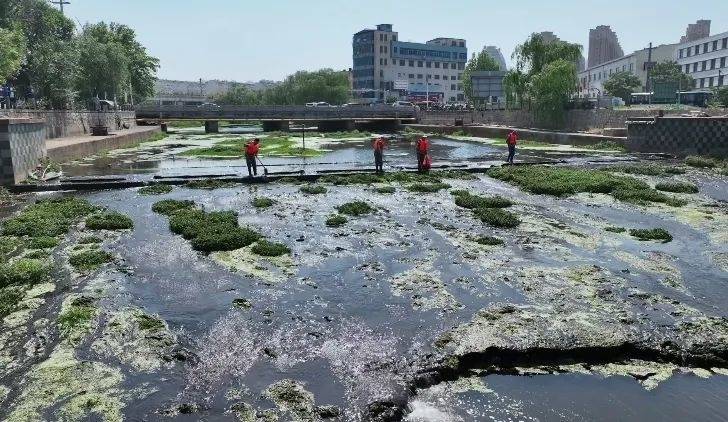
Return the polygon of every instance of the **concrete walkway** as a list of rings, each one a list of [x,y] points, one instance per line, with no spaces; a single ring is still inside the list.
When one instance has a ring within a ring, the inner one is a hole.
[[[47,155],[52,160],[60,163],[70,161],[113,149],[127,147],[133,145],[161,132],[160,127],[156,126],[140,126],[129,129],[118,131],[107,136],[92,136],[89,134],[69,137],[50,139],[46,140]]]

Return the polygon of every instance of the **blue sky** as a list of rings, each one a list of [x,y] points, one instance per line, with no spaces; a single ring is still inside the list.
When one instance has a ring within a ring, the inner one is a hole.
[[[66,7],[66,14],[78,22],[114,21],[127,24],[136,30],[139,38],[152,54],[161,59],[160,78],[195,80],[200,78],[245,81],[264,79],[278,80],[300,69],[313,70],[325,67],[343,69],[351,67],[351,36],[355,31],[381,23],[391,23],[403,41],[423,41],[440,36],[466,38],[470,54],[487,44],[500,46],[508,62],[516,45],[526,39],[530,33],[551,30],[562,39],[588,46],[588,30],[600,24],[612,25],[626,53],[645,47],[651,42],[657,44],[677,42],[689,23],[702,19],[712,19],[712,33],[728,32],[728,0],[520,0],[502,1],[478,0],[371,0],[365,1],[339,0],[70,0],[72,4]]]

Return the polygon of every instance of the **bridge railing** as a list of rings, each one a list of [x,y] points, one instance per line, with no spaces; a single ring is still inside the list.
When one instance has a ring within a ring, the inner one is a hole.
[[[417,117],[417,110],[413,107],[396,107],[383,105],[372,107],[316,107],[294,106],[194,106],[169,105],[143,105],[136,108],[137,118],[158,119],[195,119],[199,120],[212,119],[253,120],[336,120],[359,119],[412,119]]]

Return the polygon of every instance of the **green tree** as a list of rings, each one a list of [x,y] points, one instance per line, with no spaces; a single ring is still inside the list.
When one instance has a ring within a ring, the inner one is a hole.
[[[19,29],[11,30],[0,28],[0,84],[17,74],[25,57],[25,37]]]
[[[650,73],[650,75],[652,82],[678,82],[681,90],[688,90],[694,88],[694,81],[693,77],[682,72],[681,67],[674,61],[666,61],[655,64]]]
[[[533,76],[532,80],[531,93],[534,103],[536,115],[540,121],[548,123],[553,126],[557,126],[562,123],[565,106],[568,101],[575,90],[577,85],[576,68],[573,62],[562,59],[558,59],[546,65],[540,72]]]
[[[262,92],[254,91],[244,85],[240,84],[235,86],[227,92],[217,96],[215,100],[218,104],[233,105],[261,105],[263,101],[263,96]]]
[[[627,103],[629,103],[630,95],[641,87],[641,81],[637,76],[629,72],[618,72],[610,77],[603,85],[606,92],[613,96],[621,98]]]
[[[549,64],[558,60],[565,60],[575,64],[580,60],[582,48],[580,45],[566,42],[561,40],[557,40],[549,42],[545,41],[541,35],[533,33],[527,41],[517,47],[514,53],[514,57],[516,60],[516,70],[524,72],[530,77],[539,73]]]
[[[145,48],[135,40],[135,32],[126,26],[114,23],[108,24],[102,22],[97,24],[84,26],[78,40],[80,54],[78,61],[79,66],[76,84],[80,99],[101,98],[140,102],[153,94],[155,77],[158,66],[158,60],[148,55]]]
[[[27,55],[15,81],[20,93],[32,92],[35,98],[43,98],[47,107],[65,107],[70,102],[76,61],[76,52],[73,38],[75,25],[48,2],[41,0],[0,0],[0,28],[10,29],[17,24],[26,41]]]
[[[463,90],[465,95],[468,100],[473,101],[472,77],[472,73],[478,71],[496,71],[501,70],[497,62],[484,51],[482,51],[476,55],[475,52],[467,64],[463,73]]]
[[[714,94],[714,101],[718,103],[720,106],[728,108],[728,86],[722,86],[724,87],[717,88],[715,89]]]

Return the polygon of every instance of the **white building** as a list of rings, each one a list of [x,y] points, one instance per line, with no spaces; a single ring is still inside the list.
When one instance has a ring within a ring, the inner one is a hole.
[[[693,77],[695,81],[695,88],[697,89],[724,86],[728,85],[728,41],[728,31],[720,34],[697,40],[679,44],[676,51],[675,59],[685,73]]]
[[[594,98],[605,95],[603,84],[614,75],[621,72],[629,72],[635,74],[639,79],[642,85],[639,90],[643,92],[647,90],[647,81],[648,71],[655,63],[674,60],[677,44],[667,44],[652,48],[651,54],[648,48],[636,51],[633,53],[586,69],[578,73],[579,86],[578,91],[579,97],[586,98]]]

